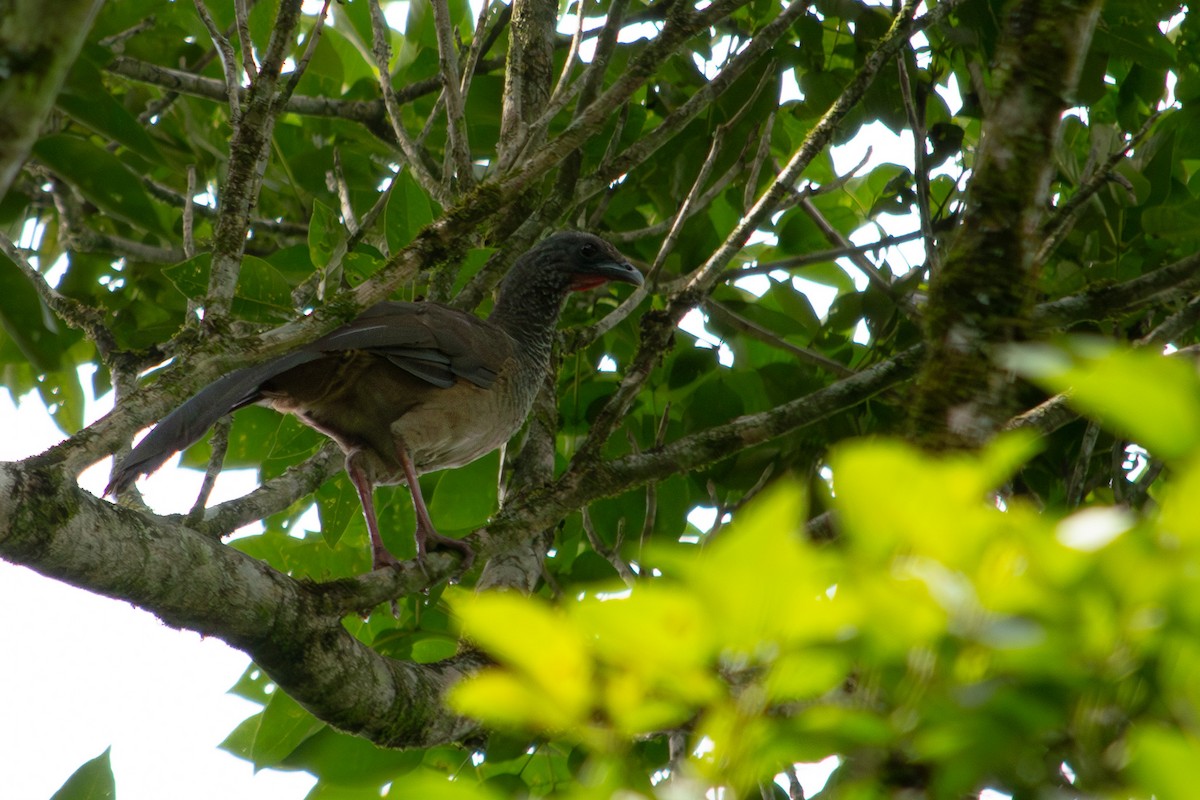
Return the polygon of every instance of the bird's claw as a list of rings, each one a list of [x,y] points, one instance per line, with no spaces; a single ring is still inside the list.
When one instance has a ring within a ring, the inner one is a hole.
[[[439,534],[427,534],[424,539],[418,542],[418,553],[417,560],[423,572],[428,576],[425,560],[426,553],[432,550],[455,550],[461,555],[461,563],[449,579],[449,583],[457,583],[461,578],[471,567],[475,560],[475,551],[467,542],[443,536]]]

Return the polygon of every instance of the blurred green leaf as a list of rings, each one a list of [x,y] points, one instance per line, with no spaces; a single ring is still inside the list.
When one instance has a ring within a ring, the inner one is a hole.
[[[1026,346],[1012,350],[1007,361],[1015,370],[1051,391],[1067,393],[1069,403],[1145,446],[1161,457],[1175,459],[1195,452],[1200,443],[1200,377],[1193,366],[1184,360],[1160,355],[1149,351],[1114,348],[1097,340],[1076,340],[1063,348]]]

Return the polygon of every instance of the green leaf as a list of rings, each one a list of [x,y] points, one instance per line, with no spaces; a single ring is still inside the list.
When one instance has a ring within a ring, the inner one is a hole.
[[[78,768],[52,797],[51,800],[113,800],[116,796],[115,783],[110,762],[110,747],[96,757],[86,762]]]
[[[379,747],[362,738],[345,734],[328,727],[324,727],[303,741],[278,766],[293,769],[304,769],[317,776],[322,781],[349,787],[373,787],[378,798],[378,788],[388,781],[407,773],[419,766],[423,755],[420,749],[398,750]]]
[[[0,252],[0,324],[24,357],[40,372],[51,372],[59,368],[65,348],[59,323],[41,300],[33,286],[25,276],[7,256]]]
[[[402,170],[394,179],[396,185],[392,187],[385,212],[385,229],[389,252],[394,254],[409,244],[420,230],[433,221],[434,217],[433,204],[408,170]]]
[[[139,181],[116,156],[84,139],[66,134],[55,134],[41,138],[34,146],[33,153],[53,171],[77,187],[81,193],[103,211],[118,217],[141,229],[163,234],[169,233],[156,208]]]
[[[1197,767],[1200,762],[1200,740],[1185,731],[1171,729],[1157,725],[1144,724],[1133,731],[1129,737],[1130,745],[1130,772],[1139,779],[1140,786],[1146,789],[1148,794],[1162,800],[1191,800],[1195,794]]]
[[[463,530],[484,524],[498,506],[499,450],[462,467],[443,471],[440,475],[428,505],[435,525],[446,530]]]
[[[348,786],[320,781],[305,795],[305,800],[377,800],[380,796],[380,787]]]
[[[336,212],[318,200],[314,200],[308,233],[308,245],[313,265],[323,269],[329,265],[332,254],[340,243],[344,242],[344,230]]]
[[[348,526],[360,512],[361,506],[357,493],[348,479],[344,480],[340,478],[327,481],[318,488],[316,496],[322,536],[330,547],[336,546]]]
[[[85,398],[84,391],[79,379],[79,371],[65,370],[47,375],[38,385],[39,393],[59,428],[69,436],[83,428]]]
[[[123,145],[139,157],[149,159],[161,164],[166,162],[155,141],[133,115],[105,89],[101,72],[89,57],[84,56],[75,61],[62,92],[57,99],[57,105],[73,118],[88,127]]]
[[[262,717],[260,712],[242,721],[217,747],[245,760],[250,761],[254,743]]]
[[[310,736],[325,727],[325,723],[321,722],[280,689],[276,688],[262,714],[254,739],[250,758],[258,769],[277,765],[282,761]]]
[[[444,773],[431,770],[423,770],[401,777],[394,781],[386,796],[386,800],[409,800],[415,798],[422,800],[497,800],[503,796],[487,787],[467,782],[463,780],[449,781]]]
[[[290,285],[281,273],[267,261],[247,254],[243,258],[232,306],[233,312],[239,318],[262,322],[278,322],[289,319],[293,316]],[[163,272],[183,295],[192,299],[202,299],[207,293],[212,254],[204,253],[183,262],[164,268]]]
[[[457,638],[449,635],[422,631],[414,633],[405,631],[392,630],[382,634],[372,642],[372,646],[380,652],[393,658],[412,661],[419,663],[434,663],[451,657],[458,651],[459,643]]]

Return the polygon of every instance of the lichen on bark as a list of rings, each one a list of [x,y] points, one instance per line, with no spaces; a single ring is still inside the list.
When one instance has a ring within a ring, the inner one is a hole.
[[[910,427],[921,444],[934,450],[974,448],[988,440],[1010,415],[1010,379],[996,363],[996,347],[1026,337],[1035,280],[1036,231],[1046,209],[1047,192],[1053,169],[1053,150],[1062,112],[1068,107],[1101,5],[1097,0],[1019,0],[1008,7],[1005,33],[997,57],[999,64],[996,93],[986,116],[971,189],[961,223],[951,239],[942,270],[932,276],[926,320],[927,357],[917,380]]]

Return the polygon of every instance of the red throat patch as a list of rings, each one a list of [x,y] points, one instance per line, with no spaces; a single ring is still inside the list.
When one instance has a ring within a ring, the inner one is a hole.
[[[573,280],[569,288],[573,291],[583,291],[594,288],[606,282],[607,278],[587,275],[581,275]]]

